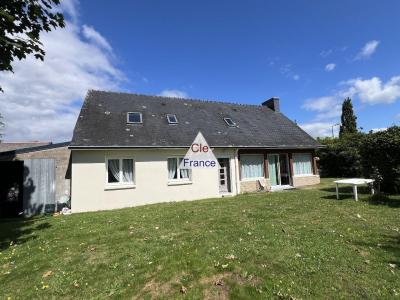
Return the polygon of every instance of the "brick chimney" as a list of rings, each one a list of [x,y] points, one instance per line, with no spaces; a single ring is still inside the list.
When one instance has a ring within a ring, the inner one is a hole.
[[[273,97],[267,100],[262,103],[263,106],[266,106],[272,110],[276,112],[280,112],[279,97]]]

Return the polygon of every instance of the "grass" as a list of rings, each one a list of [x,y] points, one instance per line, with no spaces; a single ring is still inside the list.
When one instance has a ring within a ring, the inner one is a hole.
[[[152,205],[113,211],[6,221],[0,222],[0,298],[20,299],[41,298],[101,298],[166,299],[175,298],[192,299],[322,298],[387,298],[400,297],[400,218],[399,197],[389,197],[391,201],[368,201],[367,190],[360,189],[360,202],[351,200],[351,188],[342,188],[342,200],[336,201],[332,179],[325,179],[319,186],[298,190],[272,193],[246,194],[230,198]]]

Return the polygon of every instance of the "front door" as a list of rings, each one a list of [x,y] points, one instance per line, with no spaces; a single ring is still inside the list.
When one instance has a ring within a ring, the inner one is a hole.
[[[290,185],[290,172],[288,156],[287,154],[269,154],[268,156],[269,172],[270,182],[271,186]]]
[[[218,177],[219,175],[219,192],[222,193],[229,193],[231,192],[230,181],[230,171],[229,158],[218,158],[219,166],[220,164],[219,172]]]

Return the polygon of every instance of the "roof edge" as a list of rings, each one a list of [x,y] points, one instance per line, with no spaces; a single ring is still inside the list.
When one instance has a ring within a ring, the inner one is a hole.
[[[13,150],[2,152],[1,151],[0,156],[4,156],[18,154],[33,152],[45,150],[49,150],[57,148],[65,147],[70,145],[70,141],[67,142],[53,143],[47,145],[43,145],[39,146],[31,147],[24,148]]]
[[[204,99],[197,98],[193,98],[187,97],[189,98],[176,97],[157,95],[146,94],[136,93],[123,92],[119,91],[118,92],[114,91],[99,90],[91,89],[86,93],[88,97],[96,93],[106,93],[113,94],[130,95],[142,97],[146,97],[158,99],[169,99],[185,101],[199,102],[206,103],[224,104],[229,105],[242,106],[259,107],[263,107],[261,104],[243,103],[230,100],[226,101],[213,99],[209,99],[203,98]]]
[[[182,146],[76,146],[73,145],[68,147],[69,149],[74,150],[106,150],[129,149],[164,149],[162,148],[169,149],[186,149],[190,147],[190,145]],[[248,149],[305,149],[314,149],[325,148],[325,145],[309,145],[289,146],[290,145],[273,146],[218,146],[210,145],[211,148],[215,148]]]

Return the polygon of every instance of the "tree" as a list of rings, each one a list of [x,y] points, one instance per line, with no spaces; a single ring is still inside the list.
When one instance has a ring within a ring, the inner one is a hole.
[[[351,133],[357,133],[357,124],[356,122],[357,118],[354,113],[351,99],[349,97],[344,100],[342,107],[341,124],[340,128],[339,137],[341,137],[346,134]]]
[[[48,32],[58,27],[65,27],[63,13],[53,11],[56,6],[60,4],[60,0],[1,0],[0,9],[0,71],[13,71],[12,63],[16,57],[19,60],[25,59],[27,55],[32,54],[37,59],[43,60],[45,55],[40,38],[40,33],[44,31]],[[0,91],[3,91],[1,87]]]

